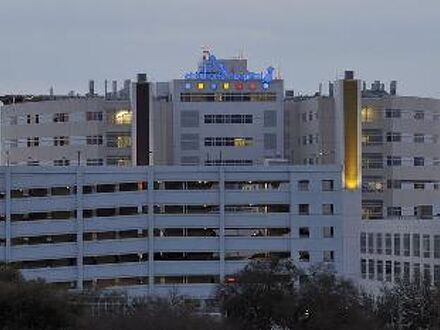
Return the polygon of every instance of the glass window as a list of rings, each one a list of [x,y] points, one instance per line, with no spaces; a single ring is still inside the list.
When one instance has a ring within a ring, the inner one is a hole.
[[[391,234],[387,233],[386,235],[385,233],[385,254],[387,255],[391,255],[392,253],[392,238]]]
[[[430,250],[430,235],[423,235],[423,257],[426,258],[430,258],[431,255]]]
[[[322,204],[322,214],[325,215],[333,215],[334,213],[334,205],[330,203],[328,204]]]
[[[410,234],[404,234],[403,237],[403,255],[406,256],[410,256]]]
[[[413,234],[412,236],[412,240],[413,256],[418,257],[420,256],[420,235],[418,234]]]
[[[362,253],[366,253],[366,249],[367,243],[366,233],[364,232],[362,232],[360,238],[360,252]]]
[[[301,191],[309,191],[309,180],[302,180],[298,181],[298,190]]]
[[[334,180],[322,180],[321,183],[322,187],[322,191],[333,191],[334,189]]]
[[[396,256],[400,256],[401,244],[401,239],[400,234],[394,234],[394,255]]]
[[[308,209],[310,209],[309,204],[299,204],[298,207],[298,211],[299,215],[308,215],[310,214],[310,210]]]
[[[310,236],[310,231],[309,227],[300,227],[299,230],[299,238],[309,238]]]
[[[383,279],[383,261],[381,260],[377,260],[376,264],[377,274],[376,279],[379,281],[383,281],[384,277]]]
[[[383,246],[382,238],[382,234],[381,233],[377,233],[376,236],[376,253],[378,254],[382,254]]]

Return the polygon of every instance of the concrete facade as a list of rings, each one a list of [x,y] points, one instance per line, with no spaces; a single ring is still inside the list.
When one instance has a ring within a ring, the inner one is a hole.
[[[292,259],[305,268],[313,264],[326,264],[347,277],[355,278],[359,276],[359,250],[360,192],[343,190],[339,166],[205,167],[156,166],[123,168],[109,167],[76,167],[54,168],[12,166],[0,168],[0,259],[19,267],[26,278],[40,278],[72,289],[122,287],[135,294],[154,293],[165,294],[175,287],[179,293],[197,297],[208,297],[217,283],[243,267],[249,260],[274,256]]]

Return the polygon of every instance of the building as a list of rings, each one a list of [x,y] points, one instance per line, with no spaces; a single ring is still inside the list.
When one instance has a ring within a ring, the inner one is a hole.
[[[1,98],[5,104],[1,107],[0,115],[1,129],[1,164],[5,165],[54,166],[68,166],[81,164],[93,166],[106,165],[126,166],[131,165],[131,112],[129,99],[123,98],[117,98],[108,93],[107,98],[95,96],[92,84],[88,96],[5,96]]]
[[[438,142],[440,113],[440,100],[429,98],[397,95],[397,82],[391,82],[389,91],[385,90],[384,84],[376,80],[368,90],[363,83],[361,116],[362,120],[362,216],[364,220],[361,228],[362,282],[368,286],[377,288],[383,282],[393,282],[400,277],[420,278],[420,274],[428,276],[434,281],[439,282],[440,263],[439,254],[440,225],[437,220],[440,213],[439,193],[440,175],[440,146]],[[331,83],[328,95],[317,95],[313,97],[290,97],[286,99],[286,154],[293,163],[308,164],[330,164],[335,162],[335,147],[338,143],[337,132],[337,96]]]
[[[147,108],[145,102],[132,106],[138,112],[134,116],[134,135],[138,140],[142,135],[143,139],[134,149],[134,154],[138,154],[140,160],[149,153],[150,163],[159,164],[194,165],[262,165],[267,158],[281,158],[284,153],[283,114],[283,81],[275,77],[274,70],[271,66],[263,72],[252,72],[247,69],[247,59],[218,59],[208,51],[204,51],[202,59],[196,72],[187,73],[183,79],[176,79],[169,83],[158,83],[155,87],[149,86],[149,95],[153,91],[152,107]],[[136,88],[145,87],[144,93],[150,83],[137,81],[135,91],[141,96],[141,90]],[[136,163],[140,165],[147,165],[145,160]],[[132,98],[141,103],[142,99]],[[146,142],[149,135],[149,144]]]
[[[340,166],[285,166],[226,167],[155,166],[141,167],[31,167],[13,166],[0,168],[0,261],[10,263],[20,268],[26,278],[42,278],[49,282],[70,288],[96,288],[123,287],[134,294],[153,293],[166,294],[175,287],[179,293],[206,299],[216,284],[243,267],[249,260],[274,256],[285,258],[290,257],[304,267],[322,263],[329,265],[342,274],[354,278],[359,276],[359,251],[360,191],[344,189]]]

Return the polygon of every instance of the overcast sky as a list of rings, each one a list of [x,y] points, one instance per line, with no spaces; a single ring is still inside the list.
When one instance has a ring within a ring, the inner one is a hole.
[[[203,45],[210,46],[218,57],[237,56],[243,49],[252,70],[258,71],[270,65],[280,68],[287,87],[303,93],[315,92],[320,82],[332,81],[346,69],[354,69],[359,77],[369,82],[378,79],[388,82],[394,79],[399,81],[398,94],[440,97],[440,0],[215,0],[0,0],[0,94],[13,92],[46,93],[52,85],[57,93],[65,93],[71,90],[86,92],[88,79],[95,79],[98,91],[102,91],[104,79],[121,81],[126,78],[134,78],[137,72],[146,72],[152,81],[163,81],[181,77],[185,71],[194,70]]]

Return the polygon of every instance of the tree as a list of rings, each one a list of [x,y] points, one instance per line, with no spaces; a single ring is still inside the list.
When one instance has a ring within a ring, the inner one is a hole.
[[[70,294],[68,292],[55,289],[52,285],[47,284],[42,281],[25,281],[18,270],[12,268],[6,265],[0,265],[0,325],[2,329],[75,329],[77,324],[78,317],[82,312],[82,308],[76,295]]]
[[[98,314],[87,319],[85,329],[95,330],[114,329],[123,330],[127,329],[134,330],[173,330],[177,329],[182,330],[206,330],[204,329],[216,330],[224,329],[220,320],[204,315],[197,314],[193,306],[185,302],[182,296],[172,295],[166,298],[154,296],[138,298],[131,300],[124,296],[120,299],[115,294],[109,297],[112,301],[116,298],[120,302],[125,299],[123,307],[102,311]]]
[[[334,272],[319,268],[314,270],[300,282],[299,297],[300,314],[305,316],[299,320],[299,329],[322,330],[327,330],[336,329],[341,330],[348,329],[379,329],[379,323],[374,313],[371,301],[368,296],[364,295],[354,286],[352,282],[336,275]]]
[[[261,260],[250,263],[243,270],[227,279],[227,283],[219,286],[217,290],[217,297],[220,301],[222,310],[229,322],[241,329],[270,329],[275,326],[281,325],[291,318],[296,318],[295,312],[298,308],[297,303],[298,302],[296,285],[300,274],[297,268],[290,262],[280,261],[275,259],[267,261]]]
[[[432,287],[430,277],[421,281],[417,280],[411,281],[407,279],[399,280],[394,286],[383,288],[382,294],[378,299],[376,312],[381,321],[384,328],[387,327],[391,329],[440,329],[440,287]]]
[[[217,296],[220,300],[222,309],[228,320],[240,329],[305,329],[375,329],[377,324],[375,316],[372,310],[370,300],[360,293],[352,283],[337,276],[333,272],[319,268],[312,269],[306,272],[297,268],[290,262],[274,260],[253,262],[240,272],[231,277],[232,281],[220,285],[217,292]]]

